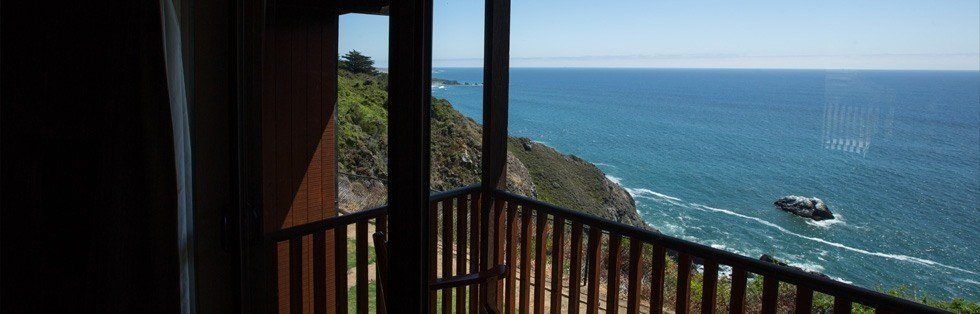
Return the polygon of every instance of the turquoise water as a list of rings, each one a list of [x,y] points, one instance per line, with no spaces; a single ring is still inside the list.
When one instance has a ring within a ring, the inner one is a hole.
[[[575,69],[518,69],[511,70],[509,134],[527,137],[591,161],[631,192],[645,221],[665,233],[753,257],[767,253],[801,267],[870,288],[910,285],[916,290],[944,298],[956,296],[980,301],[980,211],[977,206],[980,157],[980,72],[760,70]],[[771,201],[789,194],[820,197],[839,218],[817,223],[774,209]],[[482,87],[449,86],[432,90],[434,96],[450,100],[461,112],[479,121],[482,113]],[[481,69],[435,69],[435,77],[474,83],[482,82]]]

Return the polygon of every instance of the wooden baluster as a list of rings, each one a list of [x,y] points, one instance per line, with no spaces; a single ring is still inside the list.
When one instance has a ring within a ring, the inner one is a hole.
[[[358,314],[367,314],[368,310],[368,275],[367,271],[368,263],[368,242],[367,221],[360,221],[355,224],[356,268],[356,288],[357,310]]]
[[[599,287],[600,259],[601,231],[594,227],[590,227],[589,231],[587,249],[587,285],[587,314],[594,314],[598,313],[599,305]]]
[[[563,218],[555,216],[553,221],[552,246],[552,261],[551,266],[552,270],[551,287],[551,313],[559,313],[561,309],[562,297],[563,266],[564,250],[564,229],[565,223]]]
[[[508,202],[507,219],[507,240],[506,253],[507,277],[505,301],[505,313],[512,314],[515,308],[515,292],[517,283],[515,279],[516,271],[516,249],[517,233],[518,227],[516,223],[517,205],[515,202]]]
[[[337,227],[334,231],[335,255],[334,266],[335,286],[334,288],[336,297],[335,300],[335,312],[341,314],[348,313],[348,301],[347,278],[347,225]]]
[[[576,221],[572,223],[571,234],[570,257],[569,294],[570,298],[568,307],[569,313],[579,313],[580,303],[581,299],[580,295],[581,279],[581,261],[582,257],[581,251],[582,247],[581,243],[582,233],[582,224]]]
[[[797,286],[797,290],[795,302],[795,313],[800,314],[806,314],[811,313],[812,307],[813,291],[807,287],[801,286]]]
[[[441,201],[441,249],[441,262],[442,278],[453,277],[452,267],[453,247],[453,211],[452,198]],[[441,297],[442,313],[452,313],[452,289],[443,289],[441,292]]]
[[[481,219],[480,210],[480,193],[474,193],[469,196],[470,223],[471,223],[469,234],[470,243],[469,262],[469,273],[477,273],[481,270],[479,266],[480,238],[479,239]],[[471,313],[479,313],[479,285],[471,285],[469,289],[469,307]]]
[[[382,273],[383,271],[387,276],[387,262],[382,263],[380,256],[376,256],[375,276],[376,282],[375,288],[376,294],[375,302],[377,313],[383,314],[387,313],[386,306],[382,286],[386,284],[385,277]],[[376,232],[381,232],[386,236],[382,241],[387,241],[387,216],[380,216],[375,220]],[[382,243],[373,242],[376,248]],[[377,240],[372,235],[372,241]]]
[[[642,263],[641,254],[642,256],[643,243],[634,238],[630,239],[629,253],[628,294],[627,313],[638,313],[639,309],[639,297],[641,285],[640,278]]]
[[[439,239],[438,202],[430,202],[429,215],[431,221],[428,225],[428,239],[427,250],[429,254],[429,257],[427,262],[429,267],[428,282],[434,282],[437,277],[438,271],[437,267],[438,263],[437,250],[437,243]],[[433,291],[428,291],[428,300],[427,300],[429,308],[432,313],[436,312],[437,292]]]
[[[463,274],[467,273],[466,267],[467,253],[467,234],[468,222],[467,215],[468,211],[466,195],[456,198],[456,270],[456,274]],[[466,305],[465,291],[467,287],[457,287],[455,298],[456,313],[465,313]]]
[[[545,230],[546,226],[546,214],[537,211],[536,224],[535,253],[535,278],[534,282],[535,286],[534,291],[534,311],[536,314],[540,314],[544,313],[544,279],[546,260],[545,240],[546,236]]]
[[[382,277],[381,273],[382,269],[376,261],[375,273],[376,283],[375,289],[376,291],[376,296],[375,301],[377,312],[382,314],[387,313],[384,301],[384,296],[381,290],[382,285],[389,283],[382,283]],[[386,238],[388,233],[387,226],[387,216],[383,215],[376,218],[376,232],[381,232],[385,234]],[[375,246],[379,245],[378,243],[374,243]]]
[[[839,296],[835,296],[833,308],[833,313],[837,314],[844,313],[851,313],[852,309],[852,303],[849,299]]]
[[[690,255],[683,253],[679,253],[679,259],[677,273],[677,291],[675,313],[680,314],[688,313],[690,296],[689,295],[691,265],[692,263]]]
[[[506,215],[504,215],[504,200],[500,198],[494,198],[494,221],[493,244],[494,242],[493,260],[492,265],[499,265],[504,264],[504,258],[505,242],[506,238],[505,233],[505,222]],[[494,300],[497,310],[503,304],[504,290],[504,280],[496,280],[494,295],[495,299]]]
[[[731,313],[737,313],[739,314],[744,313],[744,304],[747,280],[747,275],[744,270],[732,267],[732,278],[730,302],[729,308]]]
[[[711,314],[715,313],[715,306],[718,275],[718,263],[711,261],[705,261],[704,266],[702,296],[702,301],[701,305],[702,313],[707,314]]]
[[[768,275],[763,277],[762,312],[764,314],[771,314],[776,312],[777,301],[778,293],[778,281],[772,275]]]
[[[520,273],[520,296],[519,307],[521,313],[529,313],[530,306],[529,302],[530,290],[530,266],[531,236],[529,233],[531,222],[531,218],[532,212],[527,204],[521,207],[521,250]]]
[[[327,282],[326,273],[327,272],[325,231],[320,231],[313,234],[312,239],[313,265],[313,296],[314,302],[313,304],[314,314],[325,314],[327,311],[327,302],[326,297],[327,291],[326,286]]]
[[[303,274],[302,241],[302,237],[297,237],[289,240],[289,277],[290,313],[303,313],[303,287],[302,278]]]
[[[622,266],[622,262],[620,257],[621,249],[621,237],[619,234],[611,233],[609,237],[609,262],[607,272],[607,313],[617,313],[619,308],[620,269]]]
[[[651,262],[652,266],[652,273],[650,299],[650,313],[663,313],[663,303],[665,274],[666,264],[665,266],[666,251],[664,247],[656,245],[654,245]]]

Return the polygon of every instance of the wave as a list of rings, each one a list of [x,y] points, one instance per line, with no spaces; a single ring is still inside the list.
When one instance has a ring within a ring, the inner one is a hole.
[[[710,211],[718,212],[755,221],[767,226],[774,228],[786,234],[792,235],[801,238],[862,254],[916,263],[929,266],[940,267],[976,275],[977,273],[969,270],[944,264],[930,260],[906,255],[880,252],[875,252],[853,247],[819,238],[802,235],[791,231],[773,223],[759,218],[733,212],[729,210],[717,208],[699,204],[689,203],[693,208]]]
[[[834,225],[838,224],[845,225],[845,221],[843,220],[843,216],[839,213],[834,213],[835,219],[829,219],[825,220],[817,221],[810,219],[806,219],[805,222],[810,225],[821,228],[827,229]]]
[[[597,166],[603,166],[613,168],[618,168],[614,165],[605,163],[596,162],[592,163]]]
[[[789,265],[801,268],[802,269],[808,271],[821,273],[824,271],[824,267],[821,265],[813,263],[789,263]]]
[[[660,199],[669,201],[678,202],[678,203],[683,201],[682,199],[664,194],[647,189],[643,188],[633,188],[623,187],[631,196],[636,197],[640,197]]]
[[[980,285],[980,282],[974,280],[963,278],[953,278],[956,280],[961,282],[970,284],[975,285]]]
[[[606,175],[606,178],[612,182],[621,185],[621,178],[609,175]]]
[[[871,251],[853,247],[840,243],[829,241],[821,238],[808,236],[796,233],[776,224],[763,219],[734,212],[730,210],[713,207],[701,204],[687,202],[683,203],[682,199],[643,188],[634,188],[624,187],[631,196],[641,198],[664,202],[688,208],[721,213],[746,219],[755,221],[759,223],[773,228],[783,233],[838,248],[866,255],[879,257],[901,261],[910,262],[933,267],[939,267],[962,272],[974,275],[979,275],[976,272],[962,268],[948,265],[927,259],[900,254],[888,253]],[[826,227],[838,223],[843,223],[843,220],[833,219],[834,222],[825,223]],[[817,226],[824,227],[819,224]]]

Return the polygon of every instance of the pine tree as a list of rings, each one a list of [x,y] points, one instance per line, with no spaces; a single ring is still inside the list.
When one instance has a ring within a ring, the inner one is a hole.
[[[352,50],[343,56],[339,62],[339,68],[353,73],[367,73],[371,74],[375,73],[374,62],[370,57],[366,56],[355,50]]]

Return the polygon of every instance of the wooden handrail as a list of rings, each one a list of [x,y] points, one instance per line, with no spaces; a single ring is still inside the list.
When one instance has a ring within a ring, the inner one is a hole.
[[[830,295],[844,297],[850,300],[873,307],[896,308],[917,312],[932,313],[945,313],[941,310],[919,303],[849,284],[822,277],[793,268],[766,262],[685,240],[672,237],[650,230],[628,225],[576,211],[566,209],[523,196],[497,189],[492,196],[510,202],[515,202],[532,210],[562,218],[565,221],[578,222],[586,226],[646,243],[664,247],[664,248],[754,273],[763,276]]]
[[[430,196],[430,202],[442,201],[446,199],[468,194],[472,193],[479,190],[481,185],[475,184],[454,189],[435,193]]]
[[[345,226],[359,222],[376,218],[383,216],[387,214],[387,205],[366,210],[356,212],[346,215],[328,218],[323,220],[283,229],[277,231],[266,235],[266,239],[276,242],[289,240],[336,228],[341,226]]]
[[[343,226],[353,224],[359,221],[373,219],[387,214],[387,206],[380,206],[371,209],[355,212],[345,215],[329,218],[315,222],[287,228],[276,231],[266,235],[266,238],[273,241],[285,241],[294,238],[301,237],[313,234],[317,232],[333,229],[339,226]],[[430,196],[430,202],[434,202],[474,192],[481,187],[477,184],[446,191],[435,193]]]

